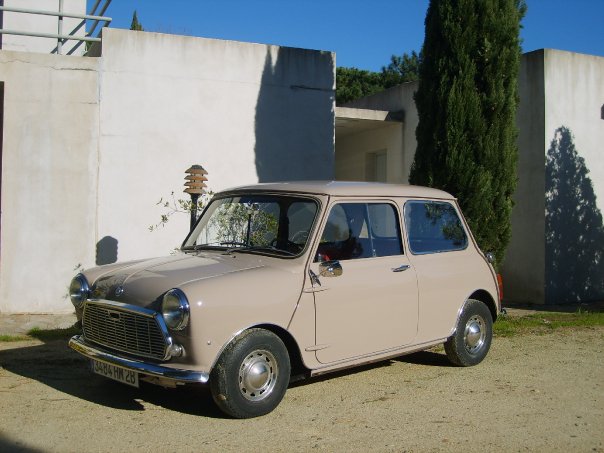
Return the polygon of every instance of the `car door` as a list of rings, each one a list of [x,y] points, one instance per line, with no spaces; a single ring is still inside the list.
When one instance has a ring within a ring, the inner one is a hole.
[[[418,279],[418,288],[421,295],[421,301],[418,328],[418,341],[427,341],[450,336],[454,327],[461,307],[470,294],[479,288],[485,288],[483,275],[489,275],[486,262],[477,252],[472,243],[454,203],[449,200],[408,200],[404,206],[404,218],[407,235],[409,257],[417,271]]]
[[[331,205],[317,248],[314,260],[308,268],[313,281],[316,315],[316,359],[322,363],[331,363],[399,347],[411,343],[416,336],[418,316],[418,295],[415,271],[403,250],[399,211],[395,203],[380,201],[370,202],[340,201]]]

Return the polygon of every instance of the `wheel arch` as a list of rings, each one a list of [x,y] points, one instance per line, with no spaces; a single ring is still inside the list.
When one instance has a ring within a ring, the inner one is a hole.
[[[261,324],[253,326],[253,327],[267,330],[277,335],[286,346],[290,358],[291,372],[291,381],[296,380],[296,377],[308,375],[308,369],[304,364],[298,344],[294,337],[285,329],[279,326],[272,324]]]
[[[467,300],[471,299],[478,300],[484,303],[488,308],[491,313],[493,322],[495,322],[497,318],[498,314],[497,305],[495,301],[489,292],[482,289],[480,289],[475,291],[469,296]]]
[[[211,369],[215,367],[216,363],[220,357],[233,342],[240,338],[248,331],[252,329],[263,329],[269,331],[277,336],[284,344],[287,350],[290,360],[291,369],[290,378],[290,383],[298,379],[296,378],[303,378],[309,375],[309,369],[305,365],[302,359],[301,353],[297,342],[291,334],[286,329],[274,324],[255,324],[247,327],[234,334],[220,350],[215,359]]]

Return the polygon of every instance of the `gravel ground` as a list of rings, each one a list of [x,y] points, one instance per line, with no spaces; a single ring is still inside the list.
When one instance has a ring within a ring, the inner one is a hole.
[[[484,451],[604,452],[604,328],[558,330],[544,335],[520,335],[509,338],[496,338],[487,359],[475,368],[450,367],[441,349],[424,352],[351,371],[292,385],[280,406],[271,415],[249,420],[234,420],[223,417],[214,406],[208,391],[202,388],[166,389],[145,385],[138,390],[89,374],[83,358],[68,349],[64,341],[0,343],[0,451],[44,452],[121,451],[318,451]]]

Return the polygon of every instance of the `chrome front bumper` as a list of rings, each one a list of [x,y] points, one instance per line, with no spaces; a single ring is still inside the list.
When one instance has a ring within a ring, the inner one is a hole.
[[[91,359],[119,366],[142,374],[170,380],[183,383],[199,383],[204,384],[208,382],[209,378],[209,374],[204,372],[171,368],[135,360],[118,356],[90,344],[85,341],[82,335],[76,335],[70,339],[69,346],[77,352]]]

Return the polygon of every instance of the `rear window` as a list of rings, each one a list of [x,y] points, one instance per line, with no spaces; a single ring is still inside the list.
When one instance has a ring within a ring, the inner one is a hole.
[[[466,249],[468,243],[468,238],[461,221],[453,205],[446,202],[424,201],[410,201],[405,204],[404,213],[409,242],[409,248],[413,254],[422,254],[444,252]]]

